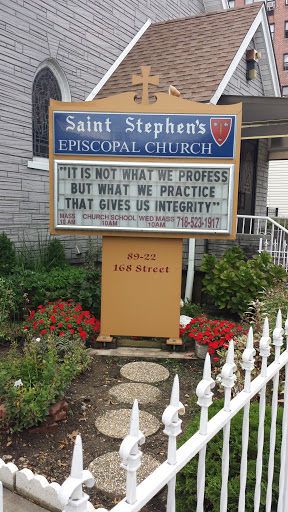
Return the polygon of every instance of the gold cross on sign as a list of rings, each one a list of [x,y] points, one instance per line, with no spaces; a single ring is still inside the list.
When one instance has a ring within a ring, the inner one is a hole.
[[[141,66],[142,76],[136,75],[132,75],[132,85],[136,85],[143,84],[142,101],[141,103],[147,105],[149,104],[148,87],[149,83],[154,85],[159,86],[159,75],[153,76],[149,76],[150,74],[151,66]]]

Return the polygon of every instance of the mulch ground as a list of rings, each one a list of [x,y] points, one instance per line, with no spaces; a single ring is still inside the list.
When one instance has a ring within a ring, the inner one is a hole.
[[[119,404],[108,395],[109,389],[114,385],[128,381],[120,375],[120,368],[125,364],[136,360],[101,356],[93,359],[91,369],[74,381],[66,394],[66,399],[69,405],[68,419],[59,424],[58,429],[52,433],[31,433],[27,431],[12,435],[4,431],[0,432],[0,457],[5,456],[5,460],[16,464],[19,469],[26,467],[30,469],[35,473],[44,475],[50,482],[55,481],[61,484],[69,476],[74,442],[76,436],[79,432],[82,437],[84,453],[84,468],[86,469],[91,461],[107,452],[118,451],[122,440],[108,437],[100,433],[95,426],[96,417],[108,411],[130,406]],[[199,360],[175,360],[167,359],[156,362],[164,365],[170,372],[169,378],[165,381],[153,384],[161,389],[162,393],[161,403],[140,405],[140,409],[144,410],[156,416],[160,422],[164,409],[169,403],[174,375],[178,372],[180,383],[180,399],[186,407],[186,412],[182,419],[182,429],[184,430],[192,415],[196,414],[200,408],[196,405],[195,394],[196,386],[202,377],[203,361]],[[161,462],[166,461],[167,445],[167,438],[161,427],[157,433],[147,438],[145,444],[141,447],[141,451],[152,456]],[[111,509],[119,497],[105,495],[94,488],[87,490],[94,508],[103,507]],[[161,512],[165,510],[165,489],[142,511],[153,512]]]

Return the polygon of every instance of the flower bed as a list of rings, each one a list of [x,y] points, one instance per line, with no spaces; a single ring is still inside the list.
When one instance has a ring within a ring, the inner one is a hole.
[[[58,341],[63,339],[48,335],[44,340],[37,339],[27,340],[21,348],[14,342],[6,355],[0,363],[0,395],[1,399],[0,420],[0,427],[9,428],[11,432],[16,432],[36,425],[46,419],[49,414],[49,407],[63,397],[73,379],[89,367],[90,361],[84,344],[79,338],[70,340],[70,344],[65,346]]]
[[[72,299],[67,302],[60,300],[43,305],[39,305],[36,310],[31,311],[31,312],[25,323],[23,328],[34,336],[44,336],[48,334],[52,334],[58,336],[63,336],[67,334],[79,336],[84,341],[88,339],[95,339],[99,333],[100,323],[89,311],[83,311],[81,305],[73,302]]]
[[[193,318],[184,328],[180,328],[180,335],[185,343],[192,340],[196,343],[208,346],[208,351],[211,355],[216,353],[218,349],[224,347],[228,348],[228,342],[244,331],[240,324],[223,320],[215,320],[209,319],[204,313],[201,317]],[[213,358],[214,362],[218,362],[217,354]]]

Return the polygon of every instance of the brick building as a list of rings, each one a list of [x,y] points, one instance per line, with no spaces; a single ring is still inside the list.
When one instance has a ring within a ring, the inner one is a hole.
[[[282,92],[282,96],[288,97],[288,0],[266,0],[266,10],[270,27],[271,35],[273,41]],[[244,5],[253,3],[253,0],[230,0],[228,4],[230,8],[239,7]]]

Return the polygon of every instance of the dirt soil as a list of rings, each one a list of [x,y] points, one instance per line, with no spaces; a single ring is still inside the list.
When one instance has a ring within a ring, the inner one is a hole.
[[[15,463],[19,469],[26,467],[30,469],[35,473],[44,475],[50,482],[55,481],[61,484],[69,476],[70,470],[73,446],[76,435],[80,433],[82,437],[84,453],[84,468],[86,469],[92,460],[110,451],[118,451],[122,440],[108,437],[100,433],[95,426],[96,417],[105,413],[109,410],[123,408],[123,404],[117,404],[109,398],[108,391],[114,385],[130,381],[120,375],[120,368],[125,364],[139,359],[126,359],[101,356],[93,359],[91,369],[74,381],[66,394],[66,399],[69,404],[69,412],[67,420],[61,423],[56,431],[52,433],[44,433],[32,434],[27,431],[12,435],[6,432],[0,432],[0,458],[4,456],[5,461]],[[162,393],[161,403],[140,405],[140,410],[144,410],[156,416],[160,422],[164,408],[169,404],[170,396],[174,375],[178,372],[180,383],[180,399],[186,407],[186,411],[183,417],[182,429],[184,429],[193,414],[199,410],[195,400],[195,389],[202,377],[203,361],[186,359],[182,360],[166,359],[156,361],[169,369],[170,375],[167,380],[153,385],[158,386]],[[146,438],[146,442],[141,448],[142,452],[151,455],[162,463],[166,459],[167,447],[167,438],[161,427],[156,434]],[[106,507],[109,511],[117,502],[119,497],[105,495],[94,488],[86,490],[95,508]],[[148,512],[165,512],[165,489],[142,510]],[[190,405],[192,396],[194,406]]]

